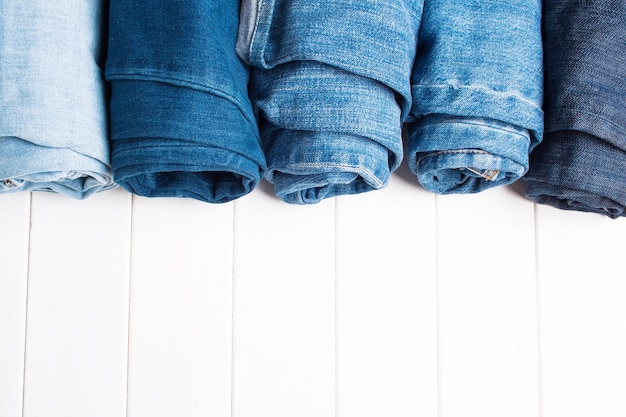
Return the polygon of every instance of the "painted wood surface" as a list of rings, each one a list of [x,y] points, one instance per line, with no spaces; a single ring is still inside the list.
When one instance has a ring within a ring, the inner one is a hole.
[[[290,206],[277,199],[268,183],[233,204],[209,205],[189,200],[139,198],[117,189],[80,202],[52,194],[0,195],[0,417],[164,416],[304,417],[453,416],[626,416],[626,302],[626,271],[623,252],[626,221],[538,206],[523,198],[520,184],[468,196],[435,196],[421,189],[403,167],[385,190],[357,196],[344,196],[307,207]]]
[[[234,294],[233,417],[334,417],[335,389],[334,359],[335,343],[334,317],[335,283],[335,204],[332,199],[310,207],[290,207],[272,195],[268,184],[262,184],[262,188],[253,194],[235,202],[235,245]]]
[[[626,236],[626,220],[614,220],[584,213],[564,212],[537,206],[537,256],[539,279],[540,335],[543,417],[579,417],[592,415],[613,417],[626,416],[626,313],[626,269],[624,243]]]
[[[136,197],[133,204],[130,291],[130,323],[128,389],[128,416],[213,416],[217,417],[230,416],[232,316],[232,264],[233,204],[211,206],[192,200],[172,199],[154,200]]]
[[[480,195],[437,196],[437,231],[439,292],[438,296],[439,308],[438,321],[439,337],[440,411],[442,416],[511,416],[526,417],[539,416],[539,400],[538,377],[534,219],[533,204],[520,197],[514,189],[506,187],[487,191]]]
[[[130,196],[120,191],[98,195],[86,201],[74,201],[54,194],[34,194],[32,200],[28,298],[25,359],[24,416],[71,416],[116,417],[125,415],[127,354],[128,290],[130,239]]]
[[[337,415],[344,417],[371,416],[437,416],[437,296],[436,251],[435,198],[397,175],[388,188],[377,193],[337,198],[337,319]],[[388,201],[394,201],[394,210],[389,212]]]
[[[30,194],[12,194],[0,198],[0,276],[0,416],[19,416],[22,412],[26,318],[28,271],[29,226],[30,218]]]

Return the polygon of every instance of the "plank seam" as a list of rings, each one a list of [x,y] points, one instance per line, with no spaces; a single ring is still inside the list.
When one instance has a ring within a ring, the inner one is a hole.
[[[334,385],[333,389],[334,393],[333,416],[338,417],[338,409],[339,395],[337,387],[339,386],[338,381],[338,375],[337,371],[338,367],[338,352],[337,348],[338,332],[337,320],[338,302],[337,291],[338,273],[338,265],[337,258],[338,246],[337,242],[338,232],[338,210],[339,202],[337,197],[333,197],[333,202],[334,206],[333,210],[334,234],[333,262],[334,282],[333,288],[334,292],[333,296],[334,300],[333,323],[334,327],[333,332],[334,338],[333,342],[334,358],[333,370],[334,374]]]
[[[537,203],[533,203],[534,236],[535,286],[536,310],[537,346],[537,367],[538,413],[539,417],[543,416],[543,387],[542,344],[541,332],[542,318],[540,283],[539,258],[539,250],[538,235],[539,235],[537,218],[538,208]]]
[[[133,241],[134,235],[133,231],[134,225],[134,208],[135,196],[131,194],[130,207],[130,221],[129,244],[128,276],[128,302],[127,325],[127,334],[126,377],[126,382],[125,415],[128,417],[129,413],[129,388],[130,366],[131,330],[131,311],[132,287],[131,282],[132,278],[133,254],[134,248]]]
[[[23,362],[22,396],[21,403],[21,415],[24,416],[25,404],[26,378],[26,368],[27,348],[28,326],[28,312],[29,290],[31,259],[31,247],[32,225],[33,201],[33,195],[30,191],[29,200],[29,206],[28,211],[29,211],[28,234],[28,245],[27,256],[28,258],[26,268],[26,288],[24,314],[25,314],[24,321],[24,327]]]
[[[437,397],[436,405],[437,409],[436,413],[438,417],[442,416],[441,415],[441,365],[440,356],[441,352],[440,343],[440,238],[439,234],[440,230],[439,224],[440,220],[439,211],[439,203],[437,194],[434,195],[435,215],[435,265],[436,269],[435,274],[435,291],[436,309],[435,313],[436,321],[436,350],[437,372],[437,379],[436,383]]]
[[[234,401],[235,359],[235,288],[236,266],[237,218],[237,202],[235,201],[232,206],[232,238],[231,269],[231,355],[230,378],[230,416],[234,417]]]

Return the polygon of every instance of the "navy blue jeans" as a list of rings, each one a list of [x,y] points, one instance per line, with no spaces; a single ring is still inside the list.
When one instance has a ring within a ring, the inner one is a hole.
[[[109,53],[106,65],[106,78],[111,81],[112,95],[110,104],[112,148],[111,160],[115,181],[131,192],[150,197],[167,196],[191,197],[199,200],[218,203],[229,201],[250,192],[262,177],[266,166],[258,131],[247,91],[249,70],[236,55],[235,46],[239,17],[239,0],[112,0],[110,8],[110,28]]]
[[[527,175],[527,196],[542,204],[547,204],[563,209],[600,213],[615,218],[626,215],[626,2],[619,0],[544,0],[545,77],[545,140],[531,154],[530,169]]]

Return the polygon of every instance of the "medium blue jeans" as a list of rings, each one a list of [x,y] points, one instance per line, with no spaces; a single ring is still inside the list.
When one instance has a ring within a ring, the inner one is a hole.
[[[248,70],[235,53],[239,12],[239,0],[111,0],[110,37],[106,74],[112,89],[111,110],[112,162],[116,182],[133,193],[153,197],[166,196],[189,197],[204,201],[219,203],[232,200],[251,191],[261,178],[265,169],[265,159],[261,149],[259,134],[247,92]]]
[[[62,1],[36,0],[7,0],[0,2],[0,193],[19,191],[46,191],[62,193],[80,199],[99,191],[114,187],[109,166],[109,150],[106,103],[106,88],[103,75],[106,36],[103,32],[106,15],[105,3],[101,1],[66,0]]]
[[[546,83],[545,88],[546,136],[544,142],[533,151],[527,181],[527,196],[542,204],[547,204],[563,209],[600,213],[615,218],[626,215],[626,2],[612,0],[544,0],[544,29]]]
[[[250,94],[257,116],[268,163],[267,178],[274,186],[278,196],[288,203],[306,204],[337,195],[357,193],[380,188],[387,184],[390,174],[401,162],[403,152],[401,134],[402,121],[407,117],[410,106],[410,72],[415,53],[417,32],[421,16],[421,3],[409,0],[354,1],[348,0],[243,0],[237,47],[238,56],[252,66]]]
[[[494,186],[514,182],[527,172],[529,151],[541,141],[543,127],[542,94],[541,0],[425,0],[416,58],[412,74],[412,108],[407,130],[409,136],[407,158],[409,166],[426,189],[438,193],[475,193]]]

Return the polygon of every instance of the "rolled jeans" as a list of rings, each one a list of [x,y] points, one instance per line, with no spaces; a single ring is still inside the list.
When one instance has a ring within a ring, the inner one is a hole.
[[[239,0],[112,0],[110,12],[110,39],[106,73],[112,89],[111,108],[112,164],[116,182],[135,194],[152,197],[189,197],[213,203],[227,202],[250,192],[264,175],[265,162],[257,126],[247,92],[248,69],[237,56],[235,50],[239,13]]]
[[[54,1],[44,0],[5,0],[0,3],[0,193],[19,191],[44,191],[61,193],[81,200],[95,192],[115,187],[109,165],[108,118],[106,106],[107,94],[103,73],[104,58],[106,53],[106,3],[98,0],[89,1],[75,0]]]
[[[416,58],[412,73],[412,103],[411,114],[407,123],[408,142],[407,159],[409,167],[426,189],[438,193],[473,193],[517,180],[527,172],[529,164],[529,153],[541,140],[543,131],[542,86],[541,0],[425,0]]]
[[[274,186],[276,194],[287,203],[310,204],[332,196],[358,193],[384,187],[403,158],[401,129],[410,107],[410,70],[414,59],[417,33],[421,16],[421,3],[407,0],[354,1],[350,0],[243,0],[237,47],[238,55],[252,67],[250,89],[250,95],[258,121],[268,164],[267,178]]]
[[[545,0],[544,9],[545,70],[546,76],[545,94],[546,132],[544,142],[533,151],[527,176],[527,196],[542,204],[546,204],[562,209],[599,213],[614,218],[626,215],[626,2],[610,0]]]

